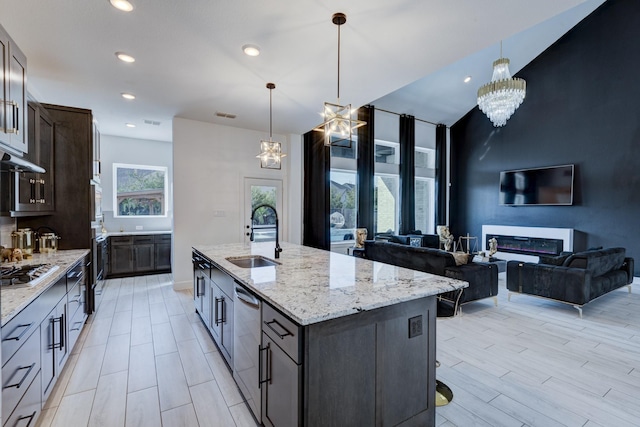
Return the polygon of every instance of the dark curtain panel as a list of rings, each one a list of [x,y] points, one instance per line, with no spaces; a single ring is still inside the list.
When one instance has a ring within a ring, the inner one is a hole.
[[[415,117],[408,115],[401,115],[399,125],[400,163],[400,234],[407,234],[415,229],[415,129]]]
[[[374,175],[375,159],[374,155],[375,149],[375,128],[374,124],[375,108],[370,105],[359,108],[358,113],[358,119],[365,121],[368,125],[358,128],[357,161],[358,199],[357,227],[367,229],[369,239],[373,239],[374,233]]]
[[[309,131],[304,136],[304,201],[303,224],[303,245],[326,250],[330,250],[330,223],[329,219],[330,191],[329,175],[330,169],[330,148],[324,145],[324,133],[316,131]]]
[[[442,124],[438,124],[436,127],[436,138],[435,143],[436,147],[435,174],[435,225],[447,225],[446,210],[446,187],[447,189],[446,175],[447,167],[446,126]],[[435,229],[430,231],[435,233]]]

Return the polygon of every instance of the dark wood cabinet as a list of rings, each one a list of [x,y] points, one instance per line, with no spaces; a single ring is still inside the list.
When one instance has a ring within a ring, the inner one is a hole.
[[[27,95],[26,91],[27,71],[27,58],[0,24],[0,144],[15,151],[22,152],[28,152],[27,130],[25,126],[27,122]]]
[[[46,104],[39,104],[52,120],[54,137],[53,156],[55,175],[55,210],[51,215],[20,217],[17,221],[18,228],[27,228],[36,229],[41,226],[47,226],[54,230],[61,238],[58,242],[58,249],[64,250],[73,249],[86,249],[91,247],[93,232],[91,225],[91,188],[90,183],[92,175],[92,114],[90,110],[70,107]]]
[[[52,214],[55,208],[54,201],[54,165],[53,161],[54,139],[54,122],[42,107],[35,100],[30,100],[27,105],[28,111],[28,140],[29,152],[24,155],[25,159],[44,168],[46,173],[38,173],[25,172],[11,175],[17,182],[13,183],[16,199],[12,207],[12,216],[26,216]]]
[[[108,277],[121,277],[146,274],[166,272],[171,270],[171,234],[114,236],[108,238],[109,244],[109,260]]]

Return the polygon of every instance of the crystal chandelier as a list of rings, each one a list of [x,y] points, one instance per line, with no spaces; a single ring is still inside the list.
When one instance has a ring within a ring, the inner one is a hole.
[[[526,84],[525,80],[518,78],[512,78],[509,69],[509,59],[502,57],[502,43],[501,48],[500,58],[493,62],[493,73],[491,81],[479,88],[477,102],[479,107],[488,117],[497,128],[505,125],[507,121],[524,100],[526,92]]]
[[[352,136],[357,128],[363,126],[367,123],[357,119],[354,115],[357,110],[352,110],[351,105],[340,105],[340,26],[346,23],[346,15],[342,13],[335,13],[332,17],[332,21],[338,28],[338,68],[337,91],[337,103],[324,102],[323,112],[324,122],[313,129],[324,132],[324,144],[350,148],[351,146]]]
[[[270,115],[270,126],[269,141],[261,140],[261,153],[256,156],[260,161],[261,168],[274,169],[281,169],[281,159],[287,155],[283,154],[280,142],[272,141],[272,90],[276,88],[274,83],[267,83],[266,87],[269,89],[270,97],[270,103],[269,107]]]

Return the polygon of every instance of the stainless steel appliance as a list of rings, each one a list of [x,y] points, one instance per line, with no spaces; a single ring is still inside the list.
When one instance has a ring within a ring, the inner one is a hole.
[[[255,296],[236,281],[234,288],[234,338],[233,342],[234,356],[233,376],[254,415],[257,420],[262,420],[261,403],[261,395],[259,383],[259,352],[261,340],[261,300]]]
[[[11,286],[20,287],[23,285],[34,286],[59,269],[59,266],[52,264],[28,264],[26,265],[18,265],[4,266],[0,267],[0,284],[3,286]]]

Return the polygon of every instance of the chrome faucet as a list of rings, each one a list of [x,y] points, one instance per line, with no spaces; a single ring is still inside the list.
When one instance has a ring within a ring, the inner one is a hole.
[[[280,256],[280,253],[282,250],[279,244],[279,222],[277,213],[276,209],[272,206],[268,204],[261,204],[253,209],[251,216],[251,227],[250,240],[254,242],[254,217],[257,211],[261,208],[268,208],[272,210],[275,216],[275,230],[276,234],[275,239],[275,254],[274,256],[277,260]],[[274,227],[262,226],[261,229],[273,228]]]

